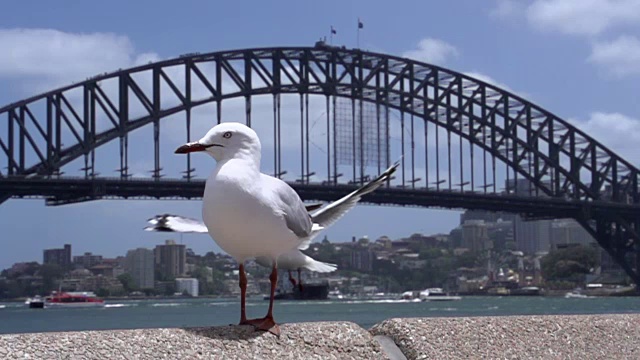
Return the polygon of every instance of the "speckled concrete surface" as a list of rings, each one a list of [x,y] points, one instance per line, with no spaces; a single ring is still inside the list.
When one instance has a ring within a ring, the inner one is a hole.
[[[118,330],[0,335],[0,359],[298,359],[390,359],[373,336],[383,335],[392,339],[387,346],[396,344],[404,354],[390,355],[395,359],[470,359],[640,359],[640,314],[621,315],[527,316],[480,317],[470,318],[417,318],[385,320],[368,331],[350,322],[324,322],[285,324],[281,326],[282,334],[279,339],[268,333],[256,332],[250,327],[229,326],[205,328]]]
[[[384,359],[388,358],[382,351],[380,346],[370,333],[355,324],[346,322],[313,322],[281,325],[282,334],[279,339],[268,333],[255,331],[249,326],[234,326],[180,329],[151,329],[19,334],[0,336],[0,359],[190,359]]]
[[[373,334],[390,336],[408,359],[640,359],[640,314],[628,315],[583,315],[561,316],[508,316],[498,317],[389,319],[371,328]]]

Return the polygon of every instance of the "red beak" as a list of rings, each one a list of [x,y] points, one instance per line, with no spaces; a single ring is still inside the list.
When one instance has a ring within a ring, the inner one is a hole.
[[[183,145],[177,148],[175,151],[176,154],[184,154],[194,152],[204,151],[204,150],[208,147],[197,142],[192,142]]]

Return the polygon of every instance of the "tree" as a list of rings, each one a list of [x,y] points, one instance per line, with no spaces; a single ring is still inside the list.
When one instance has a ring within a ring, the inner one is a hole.
[[[121,283],[124,289],[127,293],[137,290],[137,287],[133,278],[129,273],[124,273],[120,275],[117,278]]]
[[[585,274],[592,272],[594,268],[599,265],[598,253],[596,249],[589,246],[581,245],[552,251],[541,259],[541,267],[544,279],[553,281],[560,280],[576,282],[582,282]]]

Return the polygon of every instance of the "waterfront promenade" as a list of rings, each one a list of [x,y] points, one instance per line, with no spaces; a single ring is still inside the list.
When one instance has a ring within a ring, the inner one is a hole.
[[[640,357],[640,314],[619,315],[564,315],[390,319],[377,324],[368,330],[348,322],[319,322],[286,324],[282,325],[282,335],[279,339],[269,333],[255,332],[250,328],[232,325],[206,328],[179,328],[16,334],[0,335],[0,358],[7,359],[234,359],[482,359],[502,358],[513,359],[631,359]]]

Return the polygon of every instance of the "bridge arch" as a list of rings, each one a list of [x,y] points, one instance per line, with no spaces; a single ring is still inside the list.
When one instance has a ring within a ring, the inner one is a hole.
[[[220,122],[220,104],[226,99],[245,98],[248,109],[255,95],[312,94],[333,98],[345,98],[371,103],[415,116],[461,138],[491,154],[506,165],[514,180],[520,177],[529,181],[535,190],[534,194],[583,204],[584,216],[575,216],[598,240],[614,256],[623,256],[630,251],[638,252],[637,234],[638,219],[627,216],[596,217],[590,212],[601,203],[618,205],[634,211],[638,206],[638,169],[584,132],[550,112],[509,91],[452,70],[395,56],[320,44],[315,47],[288,47],[247,49],[189,54],[176,58],[104,74],[5,106],[0,109],[0,135],[0,148],[5,155],[6,170],[0,177],[45,177],[55,174],[63,166],[80,157],[88,157],[97,148],[113,140],[126,141],[127,133],[147,125],[158,127],[160,119],[209,103],[218,104],[217,118]],[[176,66],[184,67],[186,84],[184,92],[167,76],[166,70]],[[111,128],[97,132],[95,109],[99,107],[110,115]],[[173,91],[180,102],[163,109],[160,92],[161,84]],[[139,72],[152,72],[152,89],[148,96],[134,77]],[[190,87],[191,81],[200,81],[209,93],[205,98],[192,99]],[[76,110],[64,94],[74,90],[82,91],[83,110]],[[141,103],[147,114],[131,118],[128,109],[131,96]],[[74,132],[75,144],[60,144],[60,133],[65,126]],[[114,79],[118,85],[116,95],[105,94],[99,83]],[[627,244],[616,247],[600,238],[615,237],[617,242]],[[38,113],[31,108],[37,103],[44,104],[45,113]],[[223,78],[232,83],[235,90],[224,91]],[[0,194],[0,201],[12,195],[9,189]],[[202,70],[205,65],[214,70],[212,75]],[[71,125],[74,120],[80,125],[80,133]],[[126,164],[122,164],[122,177],[126,178]],[[251,126],[251,116],[248,110],[246,122]],[[27,158],[38,160],[28,165]],[[157,160],[155,171],[160,174]]]

